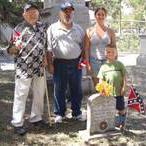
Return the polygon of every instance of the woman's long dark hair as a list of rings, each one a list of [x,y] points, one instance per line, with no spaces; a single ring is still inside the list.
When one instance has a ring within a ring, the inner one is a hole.
[[[95,17],[96,15],[96,13],[100,10],[104,11],[107,16],[107,10],[103,7],[97,7],[94,13]]]

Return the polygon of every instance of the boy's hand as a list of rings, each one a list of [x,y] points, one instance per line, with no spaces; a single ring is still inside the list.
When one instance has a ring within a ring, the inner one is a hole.
[[[92,76],[92,80],[93,80],[94,87],[96,87],[96,86],[99,82],[99,78],[95,77],[97,76]]]
[[[121,90],[121,96],[124,96],[125,94],[125,89],[123,87]]]
[[[101,94],[102,96],[106,96],[106,92],[105,89],[103,89]]]

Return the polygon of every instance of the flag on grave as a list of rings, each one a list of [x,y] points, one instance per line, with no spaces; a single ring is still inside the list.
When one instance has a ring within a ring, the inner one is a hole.
[[[128,98],[128,107],[134,109],[142,114],[144,114],[145,113],[144,108],[144,104],[143,99],[136,90],[133,85],[131,85]]]

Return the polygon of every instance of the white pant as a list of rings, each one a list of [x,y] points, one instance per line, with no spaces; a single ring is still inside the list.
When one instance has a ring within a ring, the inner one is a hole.
[[[33,77],[35,78],[21,79],[16,79],[15,82],[15,91],[14,95],[13,112],[13,118],[11,122],[13,126],[17,127],[19,126],[23,126],[24,119],[23,115],[24,116],[25,109],[27,97],[28,97],[29,90],[32,84],[33,100],[32,105],[30,118],[30,122],[36,122],[43,119],[42,118],[42,117],[44,105],[44,100],[45,88],[45,84],[44,77]]]

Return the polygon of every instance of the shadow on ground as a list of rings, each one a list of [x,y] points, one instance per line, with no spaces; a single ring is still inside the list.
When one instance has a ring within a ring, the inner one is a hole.
[[[30,111],[31,98],[29,98],[27,102],[25,118],[26,118],[25,125],[28,129],[28,133],[24,136],[18,136],[18,135],[14,133],[13,128],[10,123],[11,119],[12,111],[13,96],[14,88],[14,76],[13,72],[0,72],[0,112],[1,110],[0,119],[0,146],[23,146],[21,145],[28,146],[98,146],[102,145],[109,146],[136,146],[134,145],[146,146],[146,117],[145,115],[143,116],[136,112],[130,111],[129,110],[129,115],[127,121],[127,125],[126,130],[125,130],[119,135],[112,137],[103,138],[92,140],[88,143],[84,143],[84,142],[80,137],[78,131],[87,129],[86,128],[86,122],[82,122],[76,121],[72,119],[67,119],[63,121],[64,122],[58,125],[54,124],[50,127],[49,126],[38,127],[34,127],[30,124],[28,120],[28,116]],[[45,101],[44,119],[48,120],[47,106]],[[86,104],[87,98],[85,97],[83,101],[83,108],[86,108]],[[52,118],[53,120],[54,116],[52,113]],[[52,104],[52,99],[51,101],[51,106]]]

